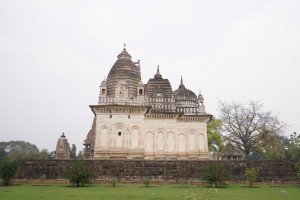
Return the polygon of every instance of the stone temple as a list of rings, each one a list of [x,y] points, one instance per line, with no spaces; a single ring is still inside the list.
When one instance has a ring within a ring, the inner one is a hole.
[[[197,95],[193,92],[185,87],[182,78],[180,84],[176,90],[173,90],[169,81],[160,74],[159,67],[153,77],[145,85],[141,79],[141,69],[140,62],[133,62],[130,55],[125,48],[117,57],[117,59],[107,76],[106,80],[103,80],[100,86],[99,100],[97,105],[89,105],[94,114],[94,118],[92,127],[84,141],[84,159],[109,159],[113,158],[138,159],[208,159],[207,124],[212,115],[205,113],[204,100],[202,94]]]

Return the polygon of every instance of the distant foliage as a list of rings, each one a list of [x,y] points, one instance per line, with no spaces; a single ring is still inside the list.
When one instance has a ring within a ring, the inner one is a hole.
[[[23,141],[10,141],[8,142],[0,142],[0,161],[5,157],[9,156],[11,158],[15,160],[30,159],[53,159],[55,158],[54,151],[50,152],[46,149],[42,149],[40,152],[36,145]]]
[[[206,181],[209,187],[213,187],[217,188],[222,187],[226,187],[228,184],[225,182],[230,179],[231,175],[225,168],[222,164],[218,163],[211,163],[205,167],[200,171],[200,175],[203,180]]]
[[[83,157],[83,152],[81,151],[79,151],[76,157],[76,159],[81,159],[82,161]]]
[[[19,163],[19,162],[8,157],[6,157],[1,161],[0,170],[1,177],[3,181],[3,185],[5,186],[9,186],[11,184],[11,180],[16,174],[18,169]]]
[[[253,185],[253,183],[256,181],[257,177],[257,173],[255,169],[253,168],[249,169],[248,167],[245,171],[245,175],[249,183],[249,185],[252,189]]]
[[[77,149],[75,144],[72,144],[72,148],[70,150],[70,158],[72,159],[76,159],[76,153]]]
[[[94,176],[94,173],[92,167],[86,161],[80,160],[74,160],[66,170],[65,173],[65,178],[67,178],[72,185],[79,187],[79,186],[83,186],[91,181]]]
[[[290,140],[289,153],[292,160],[299,160],[300,158],[300,135],[295,132],[294,133],[290,135]]]
[[[145,186],[148,188],[149,186],[150,188],[150,179],[147,177],[145,177],[143,181]]]

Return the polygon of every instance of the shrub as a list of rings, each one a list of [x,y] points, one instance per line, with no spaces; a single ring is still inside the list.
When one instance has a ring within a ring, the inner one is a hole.
[[[225,187],[228,185],[225,181],[229,180],[231,176],[231,174],[227,171],[223,165],[216,163],[212,163],[203,168],[201,172],[200,173],[201,178],[208,183],[209,187],[213,187],[217,188],[221,187]]]
[[[148,188],[149,186],[150,188],[150,179],[147,177],[145,177],[143,181],[145,186]]]
[[[85,184],[89,183],[94,176],[94,174],[93,169],[89,166],[87,162],[82,160],[74,160],[67,168],[65,172],[65,176],[69,181],[72,185],[74,185],[78,187],[80,186],[84,186]]]
[[[248,179],[249,185],[252,189],[253,186],[253,183],[256,181],[257,177],[257,173],[255,169],[254,168],[248,169],[248,167],[245,171],[245,174],[247,181]]]
[[[116,179],[114,177],[111,181],[112,187],[116,187]]]
[[[0,171],[1,177],[3,181],[3,185],[5,186],[9,186],[11,184],[11,180],[16,174],[18,169],[19,163],[20,162],[11,159],[7,157],[8,158],[4,158],[1,162]]]

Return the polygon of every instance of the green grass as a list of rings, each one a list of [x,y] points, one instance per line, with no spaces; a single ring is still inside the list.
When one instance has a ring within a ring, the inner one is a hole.
[[[13,200],[18,199],[27,200],[32,200],[36,199],[43,200],[60,200],[62,199],[73,200],[90,199],[88,200],[99,199],[104,200],[125,199],[136,200],[134,199],[153,200],[170,200],[183,199],[185,191],[190,190],[188,185],[160,185],[154,184],[147,188],[143,185],[139,184],[123,184],[119,183],[115,188],[108,184],[92,185],[77,188],[64,185],[54,185],[42,186],[26,184],[6,187],[0,185],[0,200]],[[300,187],[295,185],[285,185],[282,187],[277,187],[273,185],[256,185],[256,188],[249,188],[244,185],[231,185],[227,188],[218,189],[215,198],[217,200],[268,200],[266,199],[275,200],[295,200],[300,198]]]

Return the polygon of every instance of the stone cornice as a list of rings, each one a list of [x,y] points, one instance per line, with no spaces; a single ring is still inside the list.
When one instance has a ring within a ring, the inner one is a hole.
[[[98,113],[116,113],[133,114],[141,114],[145,115],[148,111],[150,108],[150,106],[138,106],[120,105],[91,105],[88,107],[90,107],[94,114],[95,116],[97,112]]]

